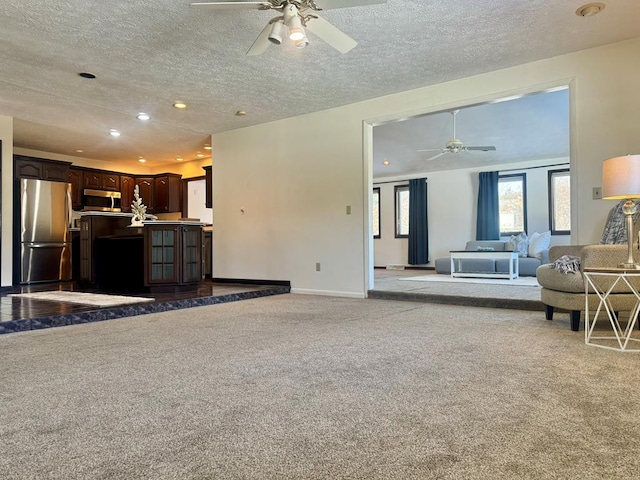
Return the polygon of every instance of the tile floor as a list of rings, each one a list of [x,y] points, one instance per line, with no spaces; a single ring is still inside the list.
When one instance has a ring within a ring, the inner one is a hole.
[[[259,297],[269,295],[287,293],[290,287],[286,286],[216,283],[206,280],[199,285],[198,289],[184,292],[143,294],[139,296],[153,297],[156,301],[147,303],[103,308],[87,305],[41,300],[11,296],[11,293],[25,293],[38,291],[62,290],[87,292],[92,290],[80,288],[73,282],[19,286],[14,287],[12,291],[0,294],[0,334],[50,327],[90,322],[160,311],[172,310]]]

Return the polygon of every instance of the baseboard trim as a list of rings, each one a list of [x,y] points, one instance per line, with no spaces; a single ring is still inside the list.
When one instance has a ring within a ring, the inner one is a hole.
[[[225,278],[213,277],[210,282],[217,283],[230,283],[237,284],[260,285],[270,285],[290,287],[291,283],[290,281],[278,280],[267,280],[251,279],[247,279]]]
[[[313,295],[322,296],[329,296],[349,298],[357,298],[364,299],[366,294],[362,293],[356,292],[332,291],[310,289],[292,288],[290,293],[297,294]]]

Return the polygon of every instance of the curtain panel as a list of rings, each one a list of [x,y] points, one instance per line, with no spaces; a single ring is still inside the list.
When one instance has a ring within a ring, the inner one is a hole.
[[[427,203],[427,178],[413,179],[409,181],[409,223],[408,246],[408,264],[413,265],[428,264],[428,226]]]
[[[499,174],[496,170],[495,172],[481,172],[479,175],[479,185],[477,211],[476,240],[499,240],[500,236],[499,213],[499,199],[498,188]]]

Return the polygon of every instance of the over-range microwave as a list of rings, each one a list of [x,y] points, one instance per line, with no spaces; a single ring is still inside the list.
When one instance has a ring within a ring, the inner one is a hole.
[[[114,191],[106,191],[90,189],[84,189],[83,194],[83,211],[90,211],[121,212],[121,193]]]

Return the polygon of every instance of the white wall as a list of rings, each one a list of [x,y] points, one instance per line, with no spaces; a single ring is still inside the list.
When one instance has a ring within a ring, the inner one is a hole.
[[[188,218],[197,218],[206,223],[212,223],[212,208],[206,208],[205,204],[206,202],[206,182],[203,178],[202,180],[192,180],[187,182],[187,186],[185,194],[187,195],[188,209]]]
[[[362,296],[366,293],[368,277],[365,243],[370,231],[369,202],[371,159],[362,154],[371,141],[363,122],[374,122],[448,109],[516,94],[536,92],[549,87],[569,84],[571,101],[572,243],[590,243],[598,240],[611,202],[591,199],[591,187],[601,185],[601,167],[603,159],[640,150],[640,114],[637,81],[640,76],[640,38],[628,41],[375,99],[334,109],[211,136],[216,162],[214,181],[214,203],[216,207],[216,239],[214,245],[214,270],[217,277],[290,280],[294,291]],[[437,198],[437,190],[432,185],[429,194]],[[322,264],[321,272],[315,272],[316,261]],[[344,213],[347,205],[351,206],[352,215]],[[470,190],[459,194],[474,196]]]

